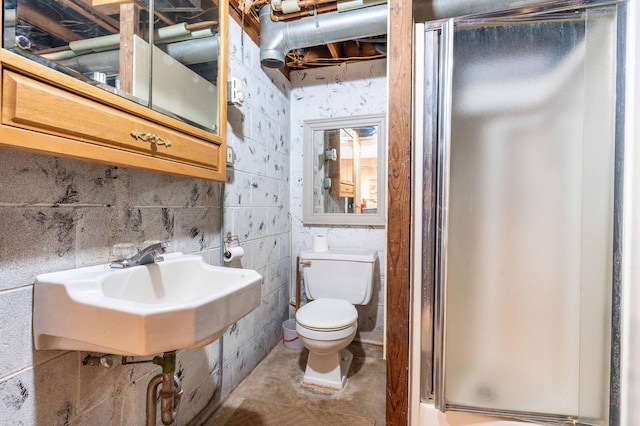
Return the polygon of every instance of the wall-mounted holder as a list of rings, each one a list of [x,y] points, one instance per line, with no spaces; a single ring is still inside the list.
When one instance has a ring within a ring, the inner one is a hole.
[[[243,86],[241,80],[237,78],[231,78],[227,84],[227,92],[228,90],[227,101],[228,105],[234,105],[239,107],[244,104],[244,95]]]
[[[109,354],[97,355],[93,355],[89,354],[82,360],[82,365],[95,366],[101,366],[105,368],[113,368],[117,363],[117,356]]]
[[[232,236],[230,232],[227,232],[225,240],[225,249],[223,257],[225,263],[230,262],[237,258],[241,258],[244,254],[244,249],[240,246],[238,236]]]
[[[238,236],[234,236],[229,232],[227,232],[225,238],[225,249],[233,246],[234,242],[237,245],[239,245],[239,240]]]
[[[327,190],[331,189],[332,185],[332,182],[330,177],[324,177],[323,182],[323,187],[326,191]]]
[[[336,161],[337,159],[337,150],[334,148],[329,148],[331,149],[326,149],[324,153],[325,161]]]

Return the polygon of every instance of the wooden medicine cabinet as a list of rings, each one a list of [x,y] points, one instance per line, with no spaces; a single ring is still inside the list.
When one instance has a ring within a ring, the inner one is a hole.
[[[207,0],[5,0],[2,14],[3,40],[0,56],[2,98],[0,132],[0,146],[110,164],[220,181],[225,181],[226,168],[225,155],[228,3]]]

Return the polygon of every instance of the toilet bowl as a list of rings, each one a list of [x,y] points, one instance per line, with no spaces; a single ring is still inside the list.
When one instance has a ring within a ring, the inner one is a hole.
[[[371,250],[347,249],[323,249],[322,251],[306,250],[301,253],[305,291],[310,302],[300,308],[296,313],[296,331],[303,344],[310,351],[302,383],[308,386],[314,386],[332,390],[341,390],[346,384],[348,372],[353,356],[346,348],[353,340],[357,332],[358,314],[354,304],[368,304],[372,295],[374,266],[377,258],[376,252]]]
[[[357,332],[357,320],[358,316],[356,308],[345,300],[324,298],[312,301],[300,308],[296,315],[296,331],[303,344],[309,351],[309,355],[302,384],[333,390],[340,390],[345,386],[348,372],[353,356],[346,348],[351,343]]]

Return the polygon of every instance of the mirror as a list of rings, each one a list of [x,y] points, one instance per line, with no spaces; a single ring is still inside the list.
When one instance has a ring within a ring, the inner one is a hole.
[[[220,21],[218,4],[213,1],[187,0],[180,2],[161,0],[128,1],[124,0],[4,0],[4,48],[78,79],[215,134],[219,134],[218,87],[219,42],[218,31]]]
[[[304,164],[303,187],[303,224],[324,224],[385,225],[385,186],[386,143],[385,114],[367,116],[310,120],[304,122]]]

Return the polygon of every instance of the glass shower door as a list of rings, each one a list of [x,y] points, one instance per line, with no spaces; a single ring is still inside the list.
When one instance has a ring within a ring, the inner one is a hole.
[[[608,423],[614,195],[616,82],[616,6],[548,16],[543,19],[456,22],[452,34],[451,54],[443,66],[451,72],[450,87],[443,89],[450,100],[449,126],[441,131],[439,217],[440,226],[438,283],[444,341],[436,367],[444,374],[435,391],[438,408],[546,419],[575,419],[594,424]]]

